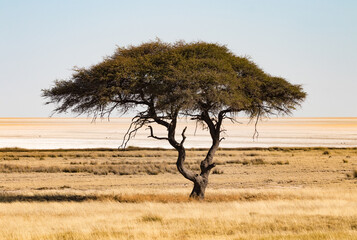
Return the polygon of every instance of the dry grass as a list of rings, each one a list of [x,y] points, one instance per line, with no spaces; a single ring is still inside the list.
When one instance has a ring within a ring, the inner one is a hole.
[[[89,194],[82,194],[59,192],[57,193],[21,194],[7,193],[0,194],[0,202],[6,203],[17,202],[73,202],[96,201],[111,201],[125,203],[140,203],[147,202],[170,203],[180,203],[202,201],[200,200],[191,199],[184,193],[166,193],[137,193],[107,194],[103,193]],[[293,193],[269,192],[243,191],[245,192],[231,192],[227,193],[217,192],[219,193],[212,192],[206,196],[204,202],[221,202],[244,201],[282,200],[321,199],[317,196],[305,195],[298,195]]]
[[[134,203],[117,203],[112,201],[76,203],[24,203],[0,204],[0,224],[2,228],[0,235],[0,239],[144,239],[355,239],[357,226],[357,206],[355,201],[325,199],[327,200],[272,200],[249,202],[227,202],[203,203],[199,202],[185,203],[154,203],[150,202],[138,204]]]
[[[295,148],[242,149],[218,150],[216,158],[216,174],[211,175],[205,202],[193,201],[188,198],[192,185],[175,171],[176,152],[169,150],[132,148],[127,151],[117,151],[110,149],[72,150],[46,150],[0,149],[0,239],[24,239],[28,240],[57,239],[229,239],[357,239],[357,193],[356,189],[357,149]],[[187,152],[187,165],[195,169],[199,169],[199,163],[205,156],[204,149],[194,149]],[[120,171],[127,171],[123,176]]]

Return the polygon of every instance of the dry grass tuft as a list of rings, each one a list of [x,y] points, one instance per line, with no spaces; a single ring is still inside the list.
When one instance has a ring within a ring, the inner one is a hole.
[[[163,218],[162,220],[162,217],[154,214],[147,214],[141,217],[141,221],[146,222],[162,222]]]
[[[212,174],[224,174],[224,171],[218,168],[215,168],[212,172]]]

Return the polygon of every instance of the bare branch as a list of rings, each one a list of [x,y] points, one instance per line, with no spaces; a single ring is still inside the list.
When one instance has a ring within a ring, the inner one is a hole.
[[[236,121],[238,120],[233,117],[231,117],[225,116],[224,119],[228,119],[229,120],[233,123],[243,124],[243,122]]]
[[[195,122],[195,127],[194,136],[196,136],[197,129],[198,125],[198,121]]]
[[[118,147],[120,148],[124,148],[125,149],[129,141],[136,136],[137,131],[145,125],[145,124],[150,123],[152,122],[145,118],[142,118],[142,117],[138,115],[134,117],[133,116],[132,121],[128,129],[123,138],[122,144]],[[132,129],[133,128],[135,129]]]
[[[221,129],[220,132],[221,133],[227,132],[227,130],[225,129]]]
[[[113,110],[117,108],[119,105],[119,103],[115,103],[117,104],[113,104],[115,105],[105,113],[107,113],[108,122],[110,118],[110,116]]]
[[[150,138],[150,137],[158,140],[168,140],[168,138],[166,137],[158,137],[154,135],[152,126],[148,126],[148,129],[150,129],[150,135],[147,137]]]
[[[185,132],[187,128],[187,125],[183,130],[181,136],[182,134],[182,140],[180,144],[182,146],[183,146],[183,142],[184,144],[186,138],[185,133]]]

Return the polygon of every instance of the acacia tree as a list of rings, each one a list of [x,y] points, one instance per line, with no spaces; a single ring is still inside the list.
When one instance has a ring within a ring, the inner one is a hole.
[[[291,84],[281,77],[275,77],[266,73],[248,58],[236,56],[225,47],[221,45],[203,42],[186,43],[181,41],[172,44],[163,42],[159,40],[123,48],[118,48],[112,56],[106,58],[101,62],[88,68],[77,68],[70,79],[56,81],[53,87],[43,90],[43,96],[48,99],[47,104],[52,103],[58,104],[54,112],[61,113],[70,110],[79,114],[90,114],[94,116],[109,116],[115,109],[124,112],[135,109],[137,114],[133,119],[123,142],[124,147],[137,130],[147,125],[150,130],[150,137],[160,140],[166,140],[179,152],[176,164],[179,172],[187,179],[193,182],[194,186],[190,196],[194,198],[204,198],[210,172],[215,166],[213,159],[221,141],[222,123],[227,118],[233,119],[236,114],[243,112],[252,118],[272,114],[288,114],[303,101],[306,95],[301,86]],[[186,138],[185,134],[186,128],[182,131],[178,141],[176,134],[177,122],[180,117],[188,117],[203,124],[208,129],[212,142],[206,156],[200,164],[200,172],[196,173],[186,167],[184,163],[186,156],[184,144]],[[167,130],[167,136],[155,136],[152,123],[164,126]]]

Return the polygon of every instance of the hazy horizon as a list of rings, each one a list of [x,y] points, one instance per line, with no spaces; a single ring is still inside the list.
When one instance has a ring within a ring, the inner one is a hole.
[[[98,119],[94,124],[90,118],[0,118],[0,147],[17,147],[31,149],[86,148],[116,148],[121,145],[124,136],[130,125],[130,118],[114,118],[110,121]],[[259,134],[258,139],[252,139],[255,131],[254,123],[245,118],[238,119],[243,124],[234,124],[230,121],[224,121],[223,126],[227,131],[223,133],[225,139],[219,145],[223,148],[264,147],[355,147],[357,143],[357,118],[271,118],[260,121],[257,127]],[[181,139],[182,128],[187,127],[185,146],[189,148],[210,148],[211,142],[209,132],[196,125],[194,121],[182,119],[178,123],[177,132],[177,139]],[[129,146],[146,147],[155,147],[172,148],[168,142],[149,138],[149,130],[145,126],[137,132],[136,138],[130,139]],[[156,135],[161,136],[167,136],[167,130],[156,124],[152,124]]]

